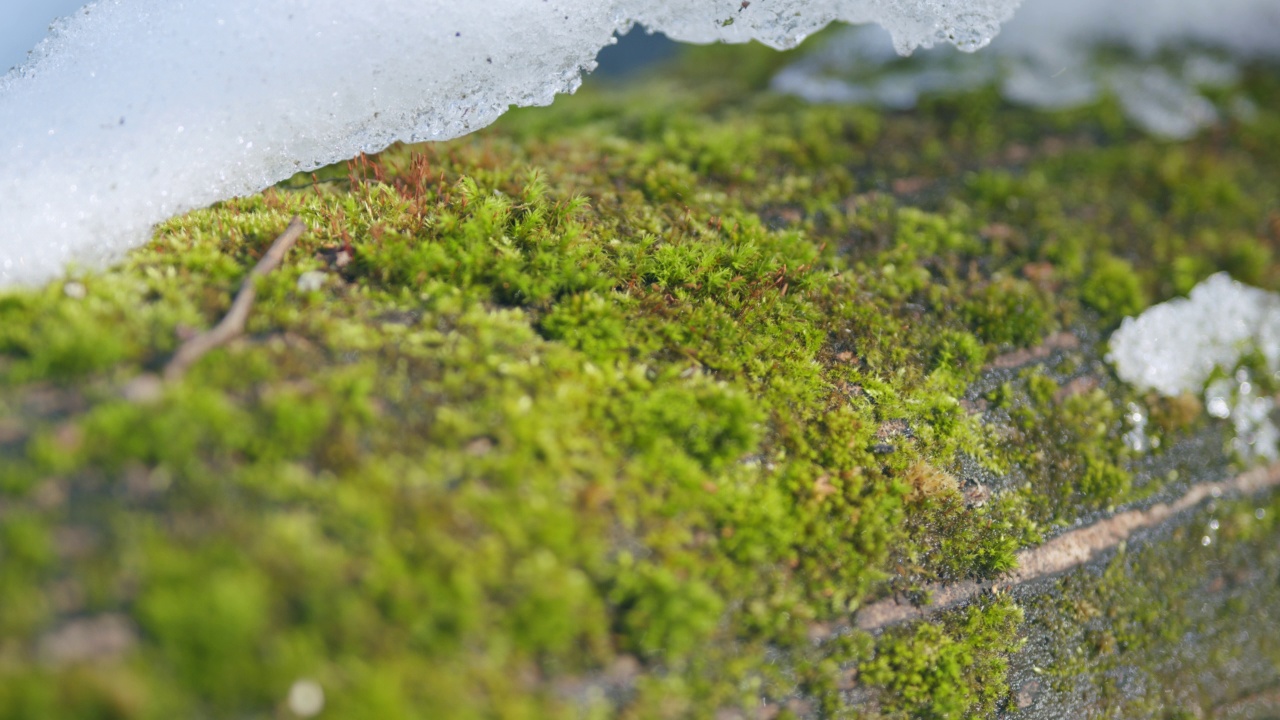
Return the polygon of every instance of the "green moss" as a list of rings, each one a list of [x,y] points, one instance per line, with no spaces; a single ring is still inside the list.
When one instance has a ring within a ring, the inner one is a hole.
[[[1023,618],[1022,611],[1006,596],[981,601],[963,611],[953,613],[936,623],[922,623],[911,629],[889,631],[877,644],[876,657],[860,666],[861,676],[870,684],[883,687],[889,696],[882,709],[887,717],[940,718],[960,718],[991,713],[1008,692],[1005,679],[1008,655],[1021,647],[1018,630]]]
[[[1241,89],[1261,98],[1258,122],[1174,147],[1130,134],[1111,104],[1046,116],[1004,107],[990,88],[906,114],[806,105],[756,91],[781,57],[759,47],[697,49],[671,79],[611,92],[590,89],[547,109],[518,111],[490,130],[452,143],[399,148],[172,220],[119,266],[0,296],[0,718],[282,717],[287,689],[300,677],[321,682],[331,717],[705,717],[769,707],[836,718],[871,711],[850,699],[873,698],[885,715],[961,716],[995,711],[1023,634],[1019,603],[1004,595],[884,635],[820,633],[880,596],[922,599],[925,583],[966,578],[993,582],[1051,528],[1165,491],[1173,450],[1139,456],[1124,443],[1128,403],[1147,407],[1167,449],[1217,428],[1193,404],[1144,398],[1114,383],[1099,364],[1098,330],[1223,268],[1274,289],[1273,236],[1260,236],[1280,192],[1275,82],[1264,68],[1247,73]],[[125,399],[130,380],[160,370],[185,335],[216,322],[260,253],[295,213],[311,227],[281,270],[260,281],[247,336],[213,352],[151,402]],[[49,660],[41,648],[78,619],[125,617],[135,635],[107,656]],[[1077,346],[1034,351],[1065,327]],[[320,289],[298,286],[306,272],[325,275]],[[1028,160],[1006,162],[1014,144]]]
[[[1131,264],[1123,259],[1104,254],[1095,259],[1094,265],[1089,271],[1080,288],[1081,298],[1084,303],[1099,313],[1104,324],[1115,325],[1126,316],[1134,316],[1147,306],[1143,296],[1143,287]]]

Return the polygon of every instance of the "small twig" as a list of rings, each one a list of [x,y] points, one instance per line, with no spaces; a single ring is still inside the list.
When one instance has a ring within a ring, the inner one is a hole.
[[[193,364],[211,350],[228,342],[244,333],[248,316],[256,296],[256,281],[279,267],[288,251],[308,228],[296,215],[282,234],[276,238],[266,253],[245,279],[228,312],[214,328],[193,338],[182,345],[164,369],[164,379],[171,382],[180,379]]]

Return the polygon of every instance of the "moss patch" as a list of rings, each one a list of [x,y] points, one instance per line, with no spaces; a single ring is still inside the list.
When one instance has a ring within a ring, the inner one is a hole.
[[[907,115],[799,104],[755,90],[776,58],[753,48],[698,49],[671,78],[615,93],[591,89],[458,142],[394,149],[173,220],[119,266],[0,296],[0,718],[286,717],[288,688],[301,677],[321,683],[328,717],[744,717],[759,711],[839,717],[863,711],[955,717],[991,712],[1005,693],[1006,657],[1021,645],[1021,609],[1006,596],[877,639],[859,632],[814,645],[814,628],[846,620],[863,602],[941,579],[996,579],[1022,547],[1076,518],[1147,497],[1169,484],[1123,443],[1125,403],[1149,404],[1174,447],[1206,420],[1117,388],[1097,362],[1096,331],[1221,269],[1276,290],[1274,218],[1280,193],[1280,91],[1265,67],[1247,73],[1241,89],[1259,100],[1259,118],[1176,146],[1150,141],[1116,120],[1109,105],[1044,116],[1000,106],[988,89]],[[215,322],[257,257],[295,213],[312,227],[281,270],[262,281],[246,339],[211,354],[150,404],[122,398],[128,380],[161,367],[184,335]],[[58,644],[102,617],[123,618],[123,640]],[[1081,339],[1076,349],[1047,356],[1034,350],[1065,329]],[[859,707],[851,686],[881,699]]]

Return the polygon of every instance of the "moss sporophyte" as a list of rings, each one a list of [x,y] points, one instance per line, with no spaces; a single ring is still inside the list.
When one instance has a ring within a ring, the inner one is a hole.
[[[1172,711],[1253,713],[1277,685],[1278,499],[1230,447],[1232,426],[1191,396],[1168,398],[1122,383],[1104,360],[1107,339],[1123,318],[1178,295],[1220,270],[1267,291],[1279,289],[1280,83],[1271,67],[1246,68],[1237,84],[1257,113],[1176,144],[1148,138],[1105,99],[1080,109],[1044,113],[1009,107],[988,88],[926,102],[914,113],[807,104],[759,91],[779,57],[756,47],[693,49],[663,78],[612,91],[595,86],[456,142],[395,148],[171,220],[120,265],[0,294],[0,718],[347,717],[547,718],[960,717],[1024,713],[1148,717]],[[138,377],[160,372],[185,340],[218,323],[262,254],[295,215],[309,227],[279,268],[257,279],[244,335],[201,356],[182,377],[141,396],[125,392]],[[1035,554],[1161,511],[1070,563],[1033,574]],[[1147,444],[1131,443],[1136,411]]]

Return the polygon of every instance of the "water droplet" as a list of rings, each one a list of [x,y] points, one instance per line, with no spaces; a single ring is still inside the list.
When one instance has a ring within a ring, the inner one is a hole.
[[[1214,531],[1218,530],[1220,526],[1219,520],[1215,519],[1211,519],[1208,525],[1210,529]]]
[[[1256,509],[1254,514],[1256,519],[1260,520],[1264,519],[1266,514],[1266,510],[1262,508]]]
[[[323,709],[325,702],[324,692],[320,685],[313,680],[305,679],[299,679],[290,688],[287,699],[288,707],[293,714],[300,717],[311,717],[316,715]]]
[[[1209,398],[1207,405],[1207,410],[1210,415],[1217,418],[1226,418],[1230,416],[1230,407],[1225,398],[1217,396]]]
[[[1212,541],[1209,536],[1203,536],[1201,540],[1201,544],[1206,547],[1210,545]]]

